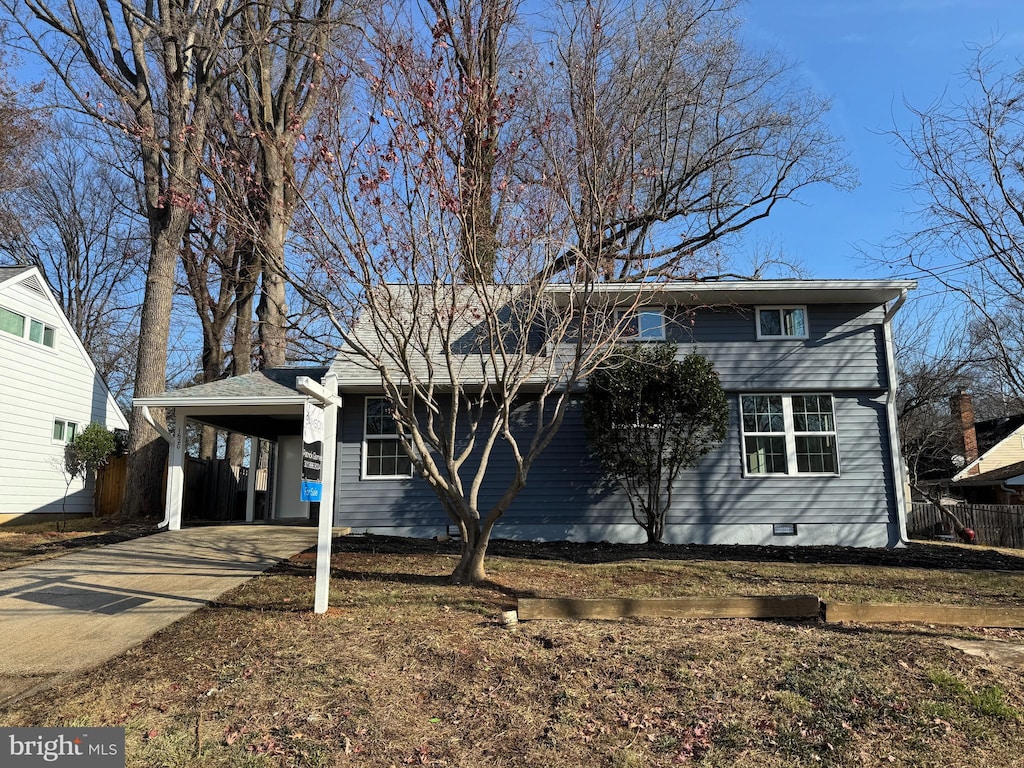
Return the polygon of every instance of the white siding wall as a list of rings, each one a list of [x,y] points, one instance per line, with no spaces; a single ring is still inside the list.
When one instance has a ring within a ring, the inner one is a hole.
[[[0,331],[0,515],[40,512],[60,513],[66,483],[61,470],[63,445],[52,441],[53,418],[76,422],[81,430],[93,420],[110,428],[123,427],[124,423],[101,380],[83,354],[77,341],[69,335],[63,319],[47,298],[18,283],[0,290],[0,306],[41,321],[57,329],[55,350]],[[69,489],[67,513],[92,513],[92,488],[85,488],[81,480],[76,480]]]

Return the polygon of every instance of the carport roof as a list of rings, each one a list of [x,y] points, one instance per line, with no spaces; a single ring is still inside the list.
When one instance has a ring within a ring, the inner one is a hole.
[[[209,406],[228,405],[267,405],[301,403],[308,397],[296,388],[296,379],[301,376],[310,378],[319,382],[327,372],[327,367],[291,367],[287,368],[272,368],[248,374],[223,379],[218,381],[165,392],[158,395],[133,399],[134,406],[141,407]]]

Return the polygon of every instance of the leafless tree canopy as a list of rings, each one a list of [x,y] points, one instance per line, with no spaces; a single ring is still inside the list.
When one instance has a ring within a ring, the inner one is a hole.
[[[553,127],[544,135],[535,176],[557,186],[574,225],[569,257],[580,257],[601,268],[609,279],[632,280],[658,276],[695,278],[721,268],[720,246],[728,247],[736,235],[811,184],[827,184],[846,189],[856,183],[839,142],[821,122],[829,103],[800,84],[786,58],[777,51],[753,51],[739,42],[736,3],[729,0],[657,0],[645,4],[599,0],[593,3],[562,3],[556,8],[554,36],[544,51],[543,66],[532,73],[539,116]]]
[[[970,355],[979,370],[980,378],[994,380],[1005,398],[1024,399],[1024,182],[1024,71],[997,61],[991,49],[981,49],[963,75],[963,88],[924,109],[912,109],[913,125],[893,133],[907,153],[909,167],[915,175],[913,190],[917,203],[915,229],[893,246],[897,256],[906,264],[933,277],[946,290],[958,296],[971,310],[962,326],[970,342]]]
[[[133,365],[137,347],[138,302],[141,294],[147,248],[144,223],[138,213],[134,187],[114,168],[105,143],[83,141],[83,133],[63,120],[36,150],[23,153],[34,162],[27,185],[7,197],[14,216],[0,234],[0,259],[39,267],[76,332],[116,398],[123,404],[131,394]]]

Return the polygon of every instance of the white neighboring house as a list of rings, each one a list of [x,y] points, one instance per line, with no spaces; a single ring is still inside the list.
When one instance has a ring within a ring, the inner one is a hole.
[[[111,429],[128,429],[128,424],[82,344],[37,267],[0,267],[0,462],[0,523],[28,513],[60,514],[66,485],[61,469],[65,444],[92,421]],[[68,491],[67,512],[70,516],[93,513],[93,489],[77,478]]]

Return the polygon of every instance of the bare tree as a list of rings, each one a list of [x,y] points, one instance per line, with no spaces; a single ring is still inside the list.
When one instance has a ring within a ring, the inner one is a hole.
[[[344,366],[383,386],[390,407],[373,417],[397,432],[411,469],[429,483],[462,536],[462,556],[452,578],[473,583],[484,578],[484,557],[491,534],[557,430],[581,381],[604,362],[637,307],[658,292],[653,282],[640,290],[610,290],[601,281],[699,274],[704,263],[699,249],[746,226],[807,183],[844,183],[846,171],[819,119],[825,106],[797,91],[780,100],[787,71],[762,57],[752,62],[718,19],[732,19],[730,4],[688,4],[677,18],[668,2],[618,22],[604,7],[566,5],[559,36],[549,40],[522,25],[517,3],[503,0],[431,0],[422,19],[402,3],[386,6],[368,25],[367,44],[344,79],[358,94],[338,119],[342,134],[320,136],[320,196],[307,198],[306,225],[311,269],[301,291],[330,316],[345,342],[339,354]],[[512,469],[510,481],[496,492],[488,473],[497,462]],[[616,31],[607,40],[599,31],[605,22]]]
[[[136,211],[135,189],[104,156],[104,143],[89,140],[68,121],[60,121],[37,151],[26,151],[25,156],[32,159],[31,182],[7,197],[13,215],[10,224],[0,232],[0,259],[39,267],[74,329],[114,395],[121,403],[130,396],[137,345],[136,326],[144,276],[144,226]]]
[[[1007,70],[990,49],[982,48],[964,73],[962,92],[940,100],[925,109],[910,108],[913,119],[912,127],[895,129],[894,137],[907,153],[909,168],[915,176],[912,189],[917,203],[915,228],[891,244],[890,251],[903,263],[932,277],[943,289],[958,298],[970,310],[960,322],[970,337],[971,355],[984,377],[995,381],[1003,397],[1024,399],[1024,195],[1024,71],[1015,66]]]
[[[732,0],[660,0],[638,4],[599,0],[587,3],[559,3],[554,36],[542,60],[549,65],[535,72],[532,93],[538,115],[550,125],[533,178],[558,186],[574,224],[574,241],[552,268],[558,270],[582,257],[614,281],[663,277],[695,278],[722,270],[721,247],[808,186],[824,184],[847,189],[856,183],[839,141],[822,123],[829,103],[800,84],[789,61],[777,51],[756,51],[739,41],[737,3]]]
[[[134,394],[141,397],[165,390],[170,317],[179,250],[194,208],[200,158],[215,89],[228,70],[224,55],[225,39],[241,4],[226,0],[195,3],[173,0],[142,3],[132,0],[87,0],[85,5],[76,0],[3,0],[8,15],[65,88],[77,110],[102,123],[119,128],[123,135],[132,139],[138,159],[145,217],[149,227],[150,243],[140,327]],[[165,445],[139,412],[132,413],[128,471],[132,477],[122,508],[122,516],[154,514],[162,508],[161,490]]]
[[[974,386],[971,375],[975,362],[970,355],[970,346],[967,336],[957,322],[948,322],[961,313],[952,301],[942,304],[917,302],[897,317],[896,334],[900,386],[896,396],[901,451],[909,485],[918,496],[926,500],[947,519],[957,534],[967,540],[966,527],[943,502],[949,489],[949,481],[964,464],[956,459],[963,449],[962,423],[953,415],[950,401]]]

